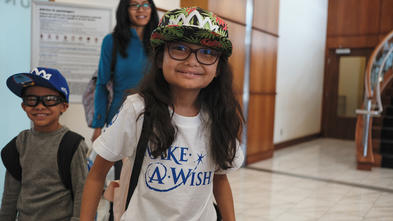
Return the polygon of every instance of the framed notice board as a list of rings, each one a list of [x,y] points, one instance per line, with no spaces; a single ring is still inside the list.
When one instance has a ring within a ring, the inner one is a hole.
[[[112,9],[104,7],[67,3],[36,1],[32,1],[32,19],[31,28],[32,32],[31,39],[31,68],[42,66],[56,68],[64,75],[68,82],[70,87],[70,102],[81,103],[81,96],[88,82],[98,65],[102,41],[106,34],[110,33],[112,28]]]

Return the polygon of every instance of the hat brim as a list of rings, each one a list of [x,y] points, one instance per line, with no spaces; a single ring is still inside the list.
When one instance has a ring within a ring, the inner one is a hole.
[[[177,41],[183,41],[189,43],[196,44],[222,51],[224,55],[229,57],[232,53],[232,44],[230,40],[226,37],[221,36],[213,32],[191,26],[167,26],[163,27],[157,27],[154,31],[151,36],[151,44],[154,49],[168,42]]]
[[[20,97],[24,96],[22,95],[24,89],[33,86],[40,86],[52,89],[56,91],[58,91],[55,87],[46,80],[39,76],[29,73],[19,73],[11,76],[7,79],[6,83],[8,88],[16,95]]]

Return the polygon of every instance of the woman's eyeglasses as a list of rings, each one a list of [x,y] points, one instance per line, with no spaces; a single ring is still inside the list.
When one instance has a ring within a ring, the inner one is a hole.
[[[37,96],[33,95],[27,95],[23,97],[23,104],[27,106],[33,107],[37,106],[41,101],[43,105],[47,107],[50,106],[55,106],[61,103],[65,102],[64,98],[60,96],[52,95]]]
[[[150,9],[151,6],[150,3],[145,3],[141,4],[135,3],[130,3],[129,6],[130,9],[135,10],[139,10],[137,9],[142,8],[144,10]]]
[[[195,54],[197,61],[201,64],[207,65],[211,65],[215,63],[220,55],[222,54],[218,51],[213,49],[207,48],[192,49],[189,47],[182,44],[174,43],[169,43],[168,46],[168,51],[169,55],[172,59],[182,61],[188,59],[189,56],[193,53]]]

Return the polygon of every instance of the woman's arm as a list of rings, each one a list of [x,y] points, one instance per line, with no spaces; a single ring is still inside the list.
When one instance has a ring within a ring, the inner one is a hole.
[[[107,118],[106,120],[107,115],[108,93],[106,85],[111,78],[111,71],[110,69],[112,58],[113,39],[111,34],[108,34],[103,40],[101,48],[100,60],[99,61],[97,77],[96,88],[94,98],[94,113],[92,125],[93,128],[101,128],[105,125]]]
[[[226,174],[216,174],[214,175],[213,184],[213,193],[217,203],[220,211],[222,215],[223,221],[233,221],[235,220],[235,216],[233,200],[232,192],[230,186],[228,179]]]
[[[108,171],[112,167],[114,163],[106,160],[98,155],[97,155],[93,165],[87,177],[84,187],[82,198],[82,202],[80,216],[80,221],[94,221],[98,205],[102,194],[105,181]]]

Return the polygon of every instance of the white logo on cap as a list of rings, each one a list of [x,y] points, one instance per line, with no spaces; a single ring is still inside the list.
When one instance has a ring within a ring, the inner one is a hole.
[[[52,74],[48,73],[47,74],[45,70],[42,70],[40,71],[36,68],[30,73],[35,74],[42,77],[43,78],[47,80],[51,80],[49,79],[51,78]]]
[[[68,92],[66,88],[62,87],[61,86],[61,90],[65,93],[66,96],[68,93]]]
[[[206,23],[209,23],[210,32],[211,31],[217,32],[219,26],[215,25],[213,25],[211,20],[207,16],[204,20],[202,15],[200,15],[199,11],[195,10],[189,14],[187,18],[186,18],[184,14],[180,14],[176,19],[172,19],[172,17],[169,21],[169,25],[175,25],[179,24],[180,21],[183,20],[183,26],[190,26],[197,27],[203,29]],[[194,25],[189,23],[194,16],[198,19],[198,24],[200,25]]]

